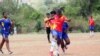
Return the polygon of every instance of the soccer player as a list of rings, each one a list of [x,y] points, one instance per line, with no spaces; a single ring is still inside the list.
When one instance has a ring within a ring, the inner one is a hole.
[[[69,21],[69,20],[66,22],[64,22],[63,27],[62,34],[62,38],[65,42],[65,48],[67,49],[66,45],[69,45],[70,43],[70,39],[69,39],[67,31],[68,31],[68,27],[69,27],[67,22]]]
[[[70,22],[72,20],[67,19],[67,17],[63,15],[61,10],[59,8],[56,12],[57,14],[55,16],[55,20],[56,26],[55,31],[56,29],[56,34],[58,46],[61,45],[61,47],[64,53],[65,53],[65,46],[71,43],[70,42],[70,41],[68,37],[67,38],[67,33],[65,33],[65,29],[63,29],[65,22]],[[65,40],[66,44],[64,44],[63,40]]]
[[[0,45],[0,52],[2,52],[3,54],[2,48],[5,42],[6,42],[6,46],[9,53],[10,54],[14,53],[10,50],[9,43],[9,38],[8,37],[10,33],[11,24],[11,20],[7,17],[7,12],[3,12],[3,17],[0,21],[1,28],[2,40],[1,44]]]
[[[56,35],[58,47],[60,44],[63,51],[64,53],[65,51],[65,50],[64,46],[65,48],[64,43],[62,38],[62,34],[63,30],[62,32],[64,22],[66,21],[66,17],[62,14],[62,11],[58,9],[56,12],[56,14],[54,18],[55,18],[56,28],[55,27],[56,32],[55,37]]]
[[[50,21],[49,19],[50,25],[51,33],[54,38],[55,35],[55,30],[56,26],[54,17],[56,13],[55,11],[51,11],[50,14]]]
[[[94,32],[95,22],[92,16],[90,16],[89,19],[89,25],[90,33],[90,37],[93,37],[94,36]]]
[[[56,14],[53,14],[53,29],[51,30],[53,37],[55,37],[57,41],[57,45],[59,46],[60,44],[63,51],[64,53],[65,51],[65,47],[62,36],[63,31],[62,28],[63,30],[63,25],[65,21],[67,21],[66,17],[62,14],[61,10],[57,10],[56,13],[58,14],[54,15]],[[63,39],[65,39],[68,44],[68,41],[66,37]],[[52,15],[52,14],[51,13],[51,15]]]
[[[49,23],[50,14],[48,12],[46,15],[46,18],[44,19],[45,25],[47,36],[48,41],[50,44],[50,21]]]
[[[55,35],[56,35],[56,31],[55,30],[56,26],[54,17],[56,13],[54,10],[50,12],[50,16],[51,14],[50,18],[49,23],[50,21],[50,26],[52,37],[51,42],[50,55],[53,56],[59,56],[59,52],[57,43],[57,39]]]

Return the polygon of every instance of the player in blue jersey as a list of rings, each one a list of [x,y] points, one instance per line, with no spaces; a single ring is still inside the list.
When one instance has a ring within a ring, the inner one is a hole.
[[[9,43],[9,38],[8,37],[10,33],[11,25],[12,25],[11,21],[7,16],[7,12],[3,12],[3,17],[4,18],[0,19],[1,33],[2,37],[2,42],[0,44],[0,52],[2,52],[3,54],[2,48],[5,42],[6,44],[7,49],[10,55],[11,53],[12,55],[12,51],[10,50]]]
[[[64,22],[63,26],[62,39],[65,41],[65,48],[67,48],[66,45],[69,45],[70,44],[70,40],[67,33],[68,27],[69,27],[67,22]]]

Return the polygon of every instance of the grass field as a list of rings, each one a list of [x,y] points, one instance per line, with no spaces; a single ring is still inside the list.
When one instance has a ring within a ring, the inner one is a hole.
[[[5,46],[4,44],[3,50],[5,53],[6,54],[1,54],[0,52],[0,56],[50,56],[49,54],[50,44],[48,42],[45,34],[19,34],[21,35],[16,35],[10,36],[10,45],[11,49],[14,53],[10,55],[8,53]],[[62,54],[62,52],[60,49],[60,56],[100,56],[100,33],[95,33],[95,36],[91,38],[88,36],[90,34],[86,33],[70,33],[69,35],[71,42],[71,44],[69,45],[67,50],[65,54]],[[0,43],[2,38],[0,35]]]

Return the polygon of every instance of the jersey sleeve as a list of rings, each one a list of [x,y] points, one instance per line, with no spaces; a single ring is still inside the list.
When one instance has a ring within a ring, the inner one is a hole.
[[[10,28],[12,26],[12,22],[9,18],[9,22]]]
[[[4,20],[0,19],[0,23]]]
[[[0,26],[2,24],[3,20],[1,18],[0,21]]]

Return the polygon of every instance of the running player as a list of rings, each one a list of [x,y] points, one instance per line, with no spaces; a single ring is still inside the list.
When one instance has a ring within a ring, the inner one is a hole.
[[[50,14],[48,12],[46,15],[46,18],[44,19],[45,25],[47,36],[48,41],[50,44],[50,21],[49,23]]]
[[[67,49],[66,45],[69,45],[70,43],[70,39],[69,39],[67,31],[68,31],[68,27],[69,27],[67,22],[64,22],[63,26],[62,37],[62,38],[65,42],[65,48]]]
[[[50,18],[49,23],[50,21],[50,27],[52,36],[54,37],[55,31],[56,26],[54,17],[56,13],[55,11],[51,11],[50,14],[51,15]]]
[[[60,44],[63,51],[64,52],[65,52],[65,48],[63,47],[65,47],[62,37],[62,33],[63,25],[66,20],[66,18],[62,13],[62,11],[58,9],[56,12],[57,13],[54,18],[55,18],[56,28],[55,27],[56,32],[55,30],[56,34],[55,35],[57,39],[57,43],[59,47]]]
[[[68,22],[72,21],[66,17],[66,20],[63,25],[62,34],[62,38],[65,42],[65,48],[67,49],[66,45],[69,45],[70,43],[70,39],[68,37],[68,33],[67,32],[69,28]],[[61,7],[60,9],[63,13],[64,11],[64,7]]]
[[[3,12],[3,17],[0,21],[1,28],[2,40],[2,41],[0,45],[0,52],[2,52],[3,54],[2,48],[5,42],[6,42],[6,46],[9,53],[10,54],[12,54],[12,51],[10,50],[9,43],[9,38],[8,37],[10,33],[11,24],[11,20],[7,17],[7,12]]]
[[[63,30],[62,32],[64,21],[66,21],[66,18],[63,14],[62,16],[62,12],[59,10],[55,12],[59,13],[55,15],[54,13],[53,16],[53,29],[51,30],[53,37],[55,37],[57,41],[57,45],[59,46],[60,44],[63,51],[64,53],[65,51],[65,47],[64,49],[65,46],[63,41],[62,34]],[[51,15],[52,15],[52,14],[51,13]]]
[[[54,10],[50,12],[51,17],[49,21],[50,22],[50,26],[52,37],[51,42],[50,55],[53,56],[59,56],[59,52],[57,42],[55,34],[56,34],[55,30],[56,26],[54,17],[56,13]]]
[[[95,24],[94,20],[92,16],[90,16],[89,19],[89,25],[90,33],[90,37],[93,37],[94,35],[94,30]]]

